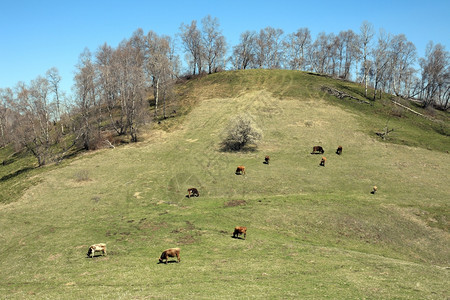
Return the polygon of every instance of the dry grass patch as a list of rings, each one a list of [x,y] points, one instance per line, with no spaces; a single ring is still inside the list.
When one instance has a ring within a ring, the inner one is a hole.
[[[78,170],[74,175],[74,180],[77,182],[86,182],[91,180],[90,175],[88,170]]]

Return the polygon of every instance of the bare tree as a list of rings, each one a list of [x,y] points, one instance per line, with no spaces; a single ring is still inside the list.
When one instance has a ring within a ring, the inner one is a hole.
[[[61,133],[64,133],[64,125],[62,121],[61,114],[62,116],[61,109],[61,99],[60,82],[62,78],[61,77],[57,68],[53,67],[46,72],[46,76],[50,87],[50,91],[52,92],[54,96],[55,110],[55,121],[59,122],[60,124]]]
[[[364,21],[360,27],[360,38],[362,50],[362,64],[363,80],[365,88],[365,95],[367,98],[368,82],[368,75],[370,70],[369,65],[369,45],[374,35],[374,31],[373,26],[372,24],[366,21]]]
[[[40,76],[32,81],[29,87],[22,83],[18,83],[16,90],[15,109],[18,113],[18,117],[14,125],[14,141],[21,148],[25,148],[32,153],[37,160],[39,166],[45,165],[52,156],[52,148],[54,141],[52,132],[54,127],[51,121],[52,108],[48,98],[49,90],[49,82],[44,78]]]
[[[309,28],[300,28],[295,32],[288,35],[284,41],[284,47],[286,50],[287,63],[292,70],[305,70],[305,58],[307,49],[311,43],[311,34]]]
[[[356,61],[358,57],[358,38],[356,34],[351,30],[346,31],[341,31],[335,38],[333,43],[335,58],[335,71],[337,75],[341,78],[346,79],[350,79],[350,70],[352,66]]]
[[[240,43],[233,47],[233,54],[231,58],[232,63],[235,69],[242,69],[242,70],[253,67],[255,63],[255,45],[256,33],[251,31],[246,31],[240,35]]]
[[[281,67],[282,53],[282,41],[281,37],[283,34],[283,30],[270,27],[265,28],[260,30],[258,35],[255,36],[255,62],[258,68],[266,68],[273,69]]]
[[[258,68],[280,68],[281,64],[282,52],[281,54],[282,46],[282,42],[281,37],[284,32],[280,29],[276,29],[271,27],[267,27],[260,30],[259,34],[255,37],[255,61]]]
[[[266,33],[268,48],[267,58],[268,57],[267,67],[273,69],[282,67],[284,54],[283,48],[282,39],[284,32],[283,30],[278,28],[266,27],[265,29]]]
[[[111,126],[118,135],[126,134],[124,133],[125,127],[124,122],[125,116],[123,110],[121,110],[119,99],[118,74],[120,69],[119,65],[120,63],[119,56],[114,49],[105,43],[98,50],[96,54],[96,70],[98,73],[97,79],[101,102],[107,110]],[[121,112],[118,115],[117,112]]]
[[[373,77],[374,87],[373,100],[377,99],[376,98],[377,90],[380,89],[380,98],[381,96],[381,88],[378,86],[383,83],[387,80],[387,76],[390,59],[390,51],[391,37],[385,31],[381,30],[380,31],[378,38],[376,47],[372,50],[371,54],[373,58]]]
[[[339,36],[332,34],[330,38],[328,49],[328,53],[330,57],[327,73],[334,77],[338,77],[339,76],[340,68],[340,62],[342,58],[342,52],[341,54],[342,46],[342,42]]]
[[[421,98],[425,100],[424,105],[436,104],[444,109],[447,109],[449,105],[450,93],[450,54],[441,43],[435,45],[431,42],[429,42],[426,49],[425,58],[420,58],[421,76]]]
[[[192,58],[192,74],[195,75],[197,70],[200,75],[202,71],[202,54],[203,52],[201,38],[201,33],[197,26],[197,21],[193,20],[190,25],[181,24],[180,29],[180,34],[181,39],[185,52],[189,54]]]
[[[321,32],[316,39],[312,45],[309,52],[310,58],[310,64],[313,71],[324,74],[332,74],[333,64],[333,60],[335,48],[333,45],[334,35]]]
[[[267,46],[266,35],[265,31],[261,29],[259,33],[255,37],[255,45],[254,49],[255,57],[255,64],[258,68],[262,68],[265,66],[267,58],[267,49],[266,51]]]
[[[411,79],[415,72],[414,68],[412,67],[416,59],[416,49],[413,43],[409,42],[403,34],[401,34],[393,37],[391,42],[390,71],[391,90],[394,94],[408,98],[410,97],[411,87]]]
[[[166,36],[167,41],[168,39],[170,50],[169,48],[168,56],[170,63],[171,69],[170,73],[171,75],[171,79],[174,80],[178,78],[181,72],[180,70],[181,68],[181,62],[179,57],[177,53],[175,40],[171,37],[170,36]]]
[[[155,116],[157,116],[160,99],[160,95],[162,94],[163,104],[165,109],[165,103],[166,97],[169,93],[168,89],[172,87],[171,83],[173,76],[173,72],[174,68],[171,59],[171,39],[167,36],[163,36],[161,37],[152,31],[150,31],[147,36],[147,55],[145,68],[148,76],[151,78],[154,94],[155,104]],[[164,118],[166,117],[165,110],[163,110]]]
[[[219,22],[217,18],[213,18],[209,15],[202,19],[202,48],[204,52],[203,55],[206,63],[208,67],[208,73],[210,74],[217,71],[218,66],[224,66],[225,62],[226,46],[226,41],[224,36],[220,31],[219,26]]]
[[[121,104],[121,108],[125,117],[125,131],[130,135],[132,143],[138,141],[137,135],[139,126],[145,122],[146,114],[144,102],[145,96],[145,76],[144,72],[145,52],[145,42],[143,41],[136,42],[136,36],[130,40],[126,40],[121,43],[116,51],[118,52],[119,65],[118,76],[118,87]]]
[[[348,30],[340,33],[339,35],[341,39],[343,45],[344,51],[344,56],[343,61],[341,60],[343,64],[343,70],[340,74],[340,78],[349,79],[351,75],[351,69],[353,64],[357,64],[360,54],[360,45],[359,47],[360,41],[358,35],[353,32],[352,30]]]
[[[14,96],[13,92],[10,88],[0,89],[0,147],[4,147],[11,142],[10,132],[12,131],[12,120],[13,122],[12,112],[10,106],[13,101]]]
[[[92,61],[92,53],[86,48],[80,56],[79,62],[77,65],[77,72],[75,75],[75,84],[74,88],[75,90],[77,107],[80,115],[80,119],[76,127],[81,134],[83,143],[83,146],[86,150],[95,149],[100,138],[100,128],[101,112],[97,106],[98,100],[96,81],[95,67]]]

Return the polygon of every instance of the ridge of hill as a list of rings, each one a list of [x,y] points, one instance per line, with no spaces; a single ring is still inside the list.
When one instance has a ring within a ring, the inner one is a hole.
[[[385,129],[386,125],[396,131],[385,141],[393,143],[402,144],[445,152],[449,150],[450,121],[448,112],[444,112],[432,109],[422,109],[418,103],[401,99],[385,93],[380,97],[378,93],[375,101],[370,100],[364,96],[364,87],[354,82],[336,79],[327,75],[298,71],[257,69],[259,70],[248,70],[230,71],[214,74],[189,81],[179,87],[179,92],[184,103],[195,102],[213,97],[235,97],[242,93],[263,90],[270,91],[275,97],[305,99],[321,98],[329,100],[333,105],[338,105],[342,108],[358,113],[364,130],[368,134],[374,134]],[[350,96],[340,99],[323,91],[330,88]],[[374,91],[370,89],[368,93],[372,97]]]
[[[447,182],[450,166],[447,152],[448,137],[429,129],[434,125],[407,113],[388,122],[396,130],[388,137],[406,141],[401,144],[384,142],[374,133],[386,124],[386,112],[393,112],[387,98],[369,105],[350,100],[339,100],[321,90],[321,86],[331,86],[364,101],[356,85],[302,72],[253,70],[242,72],[227,72],[187,81],[179,86],[180,99],[188,107],[181,117],[164,120],[158,126],[172,129],[167,131],[153,129],[145,142],[98,151],[94,154],[76,157],[59,167],[48,168],[35,175],[37,184],[29,188],[19,200],[0,206],[0,253],[0,293],[11,298],[100,297],[106,295],[112,298],[279,298],[400,298],[442,299],[448,296],[448,275],[450,240],[448,219],[450,192]],[[222,133],[231,117],[242,112],[251,113],[264,134],[256,151],[233,153],[220,151]],[[181,247],[181,264],[157,265],[157,258],[165,248]],[[86,259],[87,246],[101,242],[107,243],[108,256]],[[326,167],[318,167],[320,156],[309,154],[315,145],[323,145],[327,159]],[[231,238],[233,227],[248,226],[247,240]],[[417,136],[427,139],[415,145],[413,133],[406,137],[416,127],[424,131]],[[201,197],[186,198],[189,187],[197,187]],[[246,165],[247,175],[234,175],[236,165]],[[334,153],[338,145],[344,146],[340,157]],[[271,156],[270,165],[263,164],[265,154]],[[378,186],[378,193],[370,194],[372,185]],[[420,145],[432,145],[432,151]]]

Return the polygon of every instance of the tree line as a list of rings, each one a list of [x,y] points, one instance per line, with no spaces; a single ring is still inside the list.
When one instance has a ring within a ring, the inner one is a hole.
[[[434,106],[445,110],[449,108],[450,92],[450,55],[443,45],[430,42],[427,46],[425,56],[418,58],[415,46],[403,34],[392,35],[382,30],[377,34],[370,22],[363,22],[358,33],[351,30],[342,31],[337,34],[320,32],[314,40],[308,28],[302,28],[286,35],[282,29],[267,27],[258,31],[244,31],[240,36],[238,44],[229,48],[217,18],[206,16],[199,24],[195,19],[189,24],[181,24],[175,37],[160,35],[150,30],[146,35],[140,28],[116,47],[104,43],[93,53],[87,48],[80,54],[75,73],[72,100],[60,87],[61,78],[57,69],[53,68],[29,83],[19,82],[15,87],[0,89],[0,147],[12,143],[19,149],[26,149],[35,156],[40,167],[51,161],[59,161],[73,148],[95,149],[105,142],[109,142],[108,136],[129,136],[129,141],[138,142],[139,128],[154,118],[167,118],[167,105],[175,99],[173,88],[176,81],[186,75],[210,74],[228,69],[237,70],[264,68],[269,69],[286,69],[306,71],[329,75],[338,78],[359,82],[365,86],[365,96],[375,101],[383,92],[410,99],[419,99],[424,106]],[[179,47],[184,54],[184,67],[179,55]]]
[[[240,43],[233,47],[230,62],[233,69],[265,68],[274,69],[286,69],[308,71],[363,83],[365,87],[365,96],[374,100],[384,92],[409,99],[413,98],[420,99],[424,106],[433,105],[444,110],[449,107],[450,93],[450,55],[443,45],[430,42],[427,46],[425,57],[418,59],[416,49],[412,42],[408,41],[404,34],[392,35],[381,30],[376,38],[373,26],[367,22],[362,23],[359,34],[350,30],[327,34],[321,31],[314,41],[308,28],[300,28],[296,32],[285,35],[283,30],[267,27],[258,32],[252,31],[246,31],[240,35]],[[368,87],[372,88],[374,94],[368,95]]]

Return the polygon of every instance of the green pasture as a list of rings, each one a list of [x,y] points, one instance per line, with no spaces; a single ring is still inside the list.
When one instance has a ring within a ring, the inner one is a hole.
[[[23,180],[33,182],[13,201],[4,201],[0,208],[0,296],[6,299],[72,299],[87,298],[116,299],[373,299],[445,299],[449,297],[450,238],[448,221],[450,192],[448,181],[450,166],[448,137],[426,127],[427,123],[407,114],[391,121],[397,129],[392,134],[393,141],[383,141],[373,133],[384,128],[389,111],[380,101],[366,106],[332,98],[319,90],[322,83],[338,85],[332,79],[299,72],[254,70],[242,72],[227,72],[184,83],[179,89],[184,101],[191,105],[180,122],[173,120],[170,130],[152,129],[145,134],[145,141],[77,156],[63,165],[25,172]],[[237,153],[222,152],[220,145],[223,131],[231,118],[238,113],[250,113],[264,135],[257,148]],[[169,247],[181,247],[181,263],[158,264],[159,254]],[[15,170],[0,166],[1,187],[12,191],[12,184],[22,184],[19,176],[4,177]],[[85,256],[90,244],[107,243],[108,255],[90,259]],[[247,240],[231,238],[233,229],[237,225],[248,227]],[[323,145],[327,160],[325,168],[319,166],[321,155],[310,154],[314,145]],[[201,197],[186,198],[189,187],[198,188]],[[246,175],[234,175],[238,164],[246,167]],[[340,157],[334,153],[340,144],[344,147]],[[263,164],[265,154],[271,156],[270,165]],[[379,188],[376,194],[369,193],[374,185]],[[428,135],[432,141],[425,147]]]

